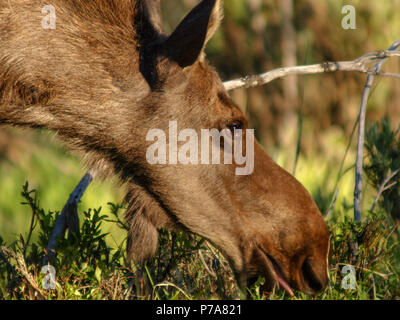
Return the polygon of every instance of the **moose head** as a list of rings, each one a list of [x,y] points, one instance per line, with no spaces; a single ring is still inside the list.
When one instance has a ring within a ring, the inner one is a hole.
[[[229,261],[239,284],[243,288],[256,276],[264,276],[269,287],[277,283],[291,294],[293,289],[313,293],[323,290],[328,283],[329,232],[322,216],[310,195],[296,179],[272,161],[257,142],[247,144],[252,138],[246,116],[229,96],[218,74],[206,61],[204,48],[218,28],[222,17],[222,0],[203,0],[190,12],[170,35],[164,33],[160,10],[160,0],[52,0],[58,20],[56,30],[44,30],[41,26],[42,13],[32,10],[43,1],[29,0],[15,3],[12,11],[3,3],[0,8],[0,123],[52,129],[73,149],[81,150],[90,164],[108,173],[117,174],[128,186],[126,217],[130,227],[127,249],[130,257],[137,262],[150,258],[158,247],[158,229],[185,230],[202,236],[219,248]],[[148,149],[156,142],[165,142],[165,147],[156,150],[171,159],[171,154],[186,143],[189,136],[176,134],[188,128],[199,137],[205,129],[231,132],[232,139],[213,139],[205,153],[213,154],[210,146],[218,144],[221,159],[226,156],[225,144],[239,141],[242,154],[252,152],[252,170],[247,174],[237,174],[237,169],[244,166],[235,160],[218,164],[212,163],[169,161],[163,164],[148,160]],[[149,140],[148,133],[155,129],[169,133],[169,139],[161,135]],[[176,132],[171,131],[171,123],[176,124]]]

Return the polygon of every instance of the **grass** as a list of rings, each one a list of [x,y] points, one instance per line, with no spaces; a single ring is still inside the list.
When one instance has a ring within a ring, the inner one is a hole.
[[[113,223],[126,234],[126,226],[121,222],[120,215],[124,212],[121,206],[109,204],[105,214],[101,208],[84,212],[79,234],[59,240],[57,260],[53,264],[56,274],[56,285],[54,290],[44,290],[44,280],[50,276],[42,271],[42,257],[57,213],[46,211],[39,207],[35,191],[25,184],[22,193],[25,205],[31,209],[33,223],[28,235],[34,232],[38,235],[37,240],[22,235],[7,245],[0,239],[4,254],[0,269],[0,298],[5,299],[136,299],[142,300],[157,299],[175,300],[180,299],[236,299],[239,293],[227,261],[216,249],[205,240],[195,235],[162,231],[160,235],[160,247],[155,257],[141,268],[126,262],[125,239],[113,246],[108,245],[106,239],[109,235],[102,230],[104,222]],[[333,219],[328,223],[332,234],[333,254],[330,272],[330,285],[324,292],[316,296],[298,293],[293,297],[289,297],[284,291],[261,292],[264,279],[260,278],[248,291],[248,297],[255,300],[276,299],[400,299],[399,245],[384,215],[370,213],[361,224],[346,217],[340,222]],[[344,289],[342,283],[348,274],[343,274],[343,267],[348,265],[354,268],[356,285],[355,289]]]

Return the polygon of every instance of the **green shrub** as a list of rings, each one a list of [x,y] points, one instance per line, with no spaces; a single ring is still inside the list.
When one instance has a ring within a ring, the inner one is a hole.
[[[120,217],[124,207],[109,203],[109,216],[101,213],[102,208],[84,211],[79,232],[57,240],[57,259],[51,263],[56,273],[56,288],[52,290],[44,290],[43,283],[48,274],[42,273],[42,264],[45,251],[58,212],[46,211],[39,206],[35,190],[29,190],[28,184],[24,184],[22,195],[24,199],[23,204],[30,207],[32,215],[30,229],[26,237],[20,236],[14,242],[6,244],[0,236],[1,251],[0,260],[0,299],[195,299],[233,299],[238,297],[239,292],[228,262],[213,246],[198,236],[186,233],[161,231],[159,249],[155,257],[142,266],[135,266],[126,261],[125,240],[111,248],[107,241],[109,235],[100,231],[105,221],[117,224],[125,234],[127,227]],[[315,296],[298,293],[293,297],[289,297],[284,291],[276,288],[271,292],[263,292],[261,288],[264,280],[261,276],[248,291],[248,299],[396,299],[400,298],[399,251],[399,243],[392,237],[393,229],[381,215],[371,213],[361,224],[348,218],[341,222],[329,223],[332,236],[333,257],[330,272],[330,286],[322,293]],[[352,265],[356,272],[356,290],[344,289],[342,283],[345,276],[342,272],[344,265]]]
[[[393,218],[396,223],[400,223],[400,182],[400,154],[400,126],[395,130],[393,130],[389,119],[385,117],[381,122],[370,125],[366,132],[366,147],[369,163],[365,165],[364,170],[372,186],[377,190],[382,189],[382,194],[379,200],[382,208]]]

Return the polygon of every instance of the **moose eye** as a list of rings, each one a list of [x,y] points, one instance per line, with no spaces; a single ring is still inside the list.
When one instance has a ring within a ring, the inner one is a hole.
[[[235,130],[236,130],[236,134],[238,130],[242,130],[243,128],[243,123],[240,121],[235,121],[227,125],[227,130],[228,128],[231,132],[233,136],[235,134]]]

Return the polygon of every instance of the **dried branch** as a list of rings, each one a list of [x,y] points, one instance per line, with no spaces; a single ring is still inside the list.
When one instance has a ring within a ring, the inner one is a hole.
[[[30,286],[35,292],[34,297],[38,299],[43,300],[46,295],[45,293],[39,286],[31,273],[29,273],[25,260],[23,255],[21,254],[14,253],[10,251],[4,246],[3,245],[2,250],[6,257],[12,257],[16,262],[16,266],[17,271],[21,273],[24,278]]]
[[[389,56],[390,58],[390,53],[399,52],[395,50],[400,46],[400,40],[397,40],[389,49],[385,51],[388,54],[382,55],[378,58],[379,62],[375,66],[373,72],[368,75],[365,86],[363,92],[360,107],[359,117],[358,136],[357,143],[356,166],[355,180],[354,197],[354,219],[357,221],[361,221],[362,199],[362,180],[363,158],[364,144],[365,126],[366,108],[372,84],[376,76],[380,71],[384,63]]]
[[[399,168],[394,171],[386,176],[386,177],[381,184],[379,188],[376,196],[371,207],[370,211],[372,212],[374,209],[382,193],[386,190],[390,188],[397,183],[397,181],[392,183],[388,185],[388,184],[392,178],[393,179],[400,171],[400,168]]]
[[[67,228],[72,232],[79,233],[79,221],[78,217],[77,206],[90,183],[92,182],[96,175],[96,169],[90,169],[81,180],[70,196],[61,213],[58,217],[55,223],[47,248],[46,247],[47,254],[44,258],[44,265],[51,261],[55,258],[56,252],[56,242],[58,237],[64,235]]]
[[[217,278],[217,276],[215,272],[213,271],[211,271],[206,262],[204,259],[204,258],[200,249],[198,251],[200,259],[207,272],[214,278]]]
[[[382,50],[368,53],[352,61],[332,62],[326,62],[319,64],[304,66],[281,67],[259,75],[248,76],[238,79],[224,82],[225,89],[229,91],[243,87],[247,88],[264,85],[276,79],[291,75],[299,75],[316,74],[341,71],[350,72],[358,72],[373,75],[389,76],[398,78],[400,75],[382,72],[378,71],[374,68],[370,68],[367,66],[375,61],[385,59],[391,57],[400,57],[400,51],[390,50]]]
[[[331,204],[325,215],[326,216],[327,216],[332,212],[334,208],[340,192],[340,189],[338,188],[335,193],[335,195]]]

